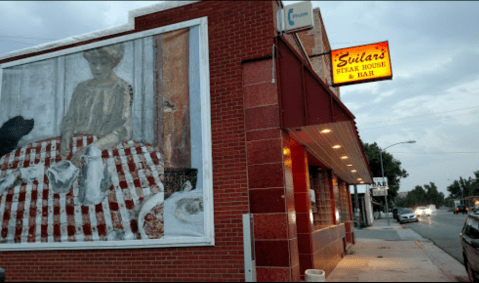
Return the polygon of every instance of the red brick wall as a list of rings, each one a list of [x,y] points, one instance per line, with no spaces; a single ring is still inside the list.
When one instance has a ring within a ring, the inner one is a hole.
[[[245,125],[243,102],[242,65],[243,60],[271,55],[274,33],[273,7],[277,3],[264,1],[241,2],[237,1],[225,2],[205,1],[173,9],[136,18],[134,31],[124,33],[28,55],[4,60],[0,63],[63,49],[117,36],[154,28],[206,16],[208,17],[211,102],[214,209],[216,247],[199,247],[152,249],[62,251],[0,252],[0,266],[6,270],[7,281],[215,281],[244,281],[244,267],[241,213],[249,213]]]
[[[331,47],[329,41],[319,8],[313,9],[314,19],[314,29],[296,32],[301,41],[308,56],[316,54],[320,54],[326,52],[331,51]],[[324,82],[332,83],[331,70],[331,57],[330,54],[310,58],[313,69]],[[339,87],[330,87],[333,93],[340,98],[340,91]]]
[[[298,247],[295,218],[294,189],[292,180],[291,155],[289,148],[289,135],[280,128],[280,116],[277,89],[277,83],[272,84],[272,59],[244,63],[243,68],[245,127],[246,131],[248,158],[248,180],[250,204],[250,211],[254,216],[254,225],[257,279],[260,282],[283,282],[300,280],[298,253]]]

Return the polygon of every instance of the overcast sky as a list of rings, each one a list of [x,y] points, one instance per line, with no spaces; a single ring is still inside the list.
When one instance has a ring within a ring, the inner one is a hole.
[[[341,99],[355,116],[360,136],[363,142],[370,143],[376,142],[383,148],[402,141],[415,140],[415,144],[402,144],[386,149],[401,161],[410,176],[401,181],[400,192],[412,190],[415,186],[434,182],[442,192],[448,195],[446,188],[455,178],[473,176],[474,171],[479,170],[479,141],[478,137],[479,123],[479,18],[479,2],[438,2],[420,1],[414,2],[390,1],[386,2],[324,1],[313,1],[313,6],[320,8],[328,36],[333,49],[389,40],[393,80],[341,87]],[[129,10],[151,5],[158,2],[121,2],[109,1],[89,2],[51,1],[4,2],[0,1],[0,55],[13,51],[60,39],[126,24]]]

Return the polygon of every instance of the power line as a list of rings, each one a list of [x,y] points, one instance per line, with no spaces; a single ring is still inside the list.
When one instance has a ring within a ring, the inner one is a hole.
[[[479,106],[474,106],[472,107],[460,108],[453,110],[446,111],[434,113],[432,114],[423,115],[413,116],[402,118],[400,118],[388,120],[386,121],[394,121],[399,120],[410,119],[420,117],[424,117],[437,115],[445,113],[454,112],[458,111],[471,109],[475,108],[479,108]]]
[[[371,127],[361,128],[360,131],[375,130],[388,127],[398,126],[414,124],[420,123],[431,122],[436,122],[440,119],[449,118],[447,117],[441,117],[443,118],[438,118],[430,120],[415,121],[404,123],[389,124]],[[474,114],[479,113],[479,112],[473,112],[469,113],[462,114],[456,115],[452,115],[448,117],[456,117]],[[368,125],[374,124],[372,123],[368,123]]]
[[[477,108],[479,108],[479,106],[474,106],[472,107],[460,108],[452,110],[435,113],[426,115],[421,115],[406,117],[404,118],[392,119],[385,121],[374,122],[367,124],[369,125],[373,123],[380,123],[385,124],[392,121],[396,121],[400,120],[411,119],[421,117],[426,117],[439,115],[445,113],[455,112],[459,111],[472,109]],[[392,124],[381,126],[375,126],[374,129],[378,128],[382,127],[386,127],[398,125],[402,125],[404,123],[398,123],[396,124]],[[473,113],[469,113],[452,116],[451,117],[473,114],[479,112],[471,112]],[[432,121],[436,121],[435,119],[434,120],[416,121],[412,122],[415,123]],[[373,129],[372,127],[366,127],[365,129],[361,129],[364,130]]]
[[[28,45],[34,45],[39,43],[28,42],[15,40],[1,39],[0,40],[1,41],[8,41],[10,42],[23,44]]]
[[[56,40],[53,38],[49,38],[33,37],[28,37],[18,36],[2,35],[0,33],[0,37],[14,38],[27,39],[44,40]]]

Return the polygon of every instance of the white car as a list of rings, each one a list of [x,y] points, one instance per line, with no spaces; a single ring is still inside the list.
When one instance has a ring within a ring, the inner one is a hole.
[[[398,220],[400,223],[400,224],[408,222],[417,222],[419,221],[413,209],[409,208],[406,208],[402,210],[400,211],[402,212],[398,213]]]
[[[432,214],[432,213],[431,209],[423,206],[419,207],[418,207],[415,212],[418,216],[424,215],[431,216]]]

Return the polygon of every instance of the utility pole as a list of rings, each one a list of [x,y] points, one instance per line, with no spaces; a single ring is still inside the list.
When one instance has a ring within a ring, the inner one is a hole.
[[[386,213],[387,221],[387,225],[390,226],[389,213],[388,203],[387,198],[387,187],[385,194]],[[383,182],[384,180],[384,173],[382,157],[382,152],[380,148],[380,155],[381,167]]]
[[[386,193],[385,197],[386,205],[386,211],[387,221],[387,225],[390,226],[389,217],[389,213],[387,197],[387,190]],[[381,166],[382,176],[384,180],[384,172],[382,156],[382,151],[380,147],[379,149],[380,153],[380,158]],[[400,144],[405,143],[414,143],[417,141],[409,140],[411,141],[400,142],[389,146],[383,149],[385,150],[390,147]]]
[[[354,195],[355,203],[355,217],[356,215],[356,210],[358,213],[357,221],[357,226],[359,229],[360,225],[360,221],[359,204],[357,188],[357,186],[355,183],[354,187],[354,191],[355,197]]]

